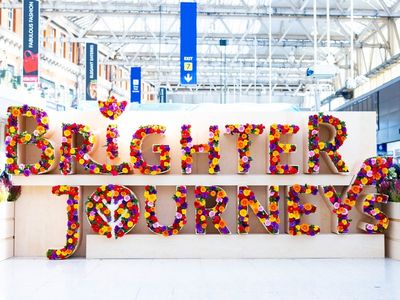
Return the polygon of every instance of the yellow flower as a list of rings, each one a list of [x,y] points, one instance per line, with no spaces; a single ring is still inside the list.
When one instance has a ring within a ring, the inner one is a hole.
[[[239,214],[241,215],[239,216],[245,217],[247,215],[247,211],[243,209],[241,210],[240,210]]]

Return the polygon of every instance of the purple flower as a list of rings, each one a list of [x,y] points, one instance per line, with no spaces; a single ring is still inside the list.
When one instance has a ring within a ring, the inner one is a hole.
[[[397,193],[400,193],[400,180],[395,180],[394,185]]]

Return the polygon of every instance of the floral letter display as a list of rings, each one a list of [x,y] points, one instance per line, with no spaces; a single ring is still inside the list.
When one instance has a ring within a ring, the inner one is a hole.
[[[300,194],[307,194],[316,195],[318,192],[318,188],[315,186],[299,185],[294,185],[289,188],[288,210],[289,230],[289,234],[294,235],[299,235],[304,234],[314,236],[320,232],[320,228],[316,225],[309,225],[304,223],[300,224],[300,219],[303,214],[307,215],[316,212],[316,207],[310,203],[300,204]]]
[[[361,194],[365,186],[369,186],[376,185],[383,181],[387,174],[389,169],[392,165],[392,158],[375,157],[368,159],[364,162],[353,183],[347,192],[347,197],[341,199],[332,186],[327,186],[323,187],[324,195],[327,200],[333,205],[333,213],[335,213],[338,219],[338,223],[336,233],[349,233],[350,220],[348,218],[348,214],[355,205],[358,198]],[[374,199],[376,198],[372,195],[367,195],[367,196],[363,203],[363,212],[374,217],[378,221],[382,220],[382,224],[378,222],[378,225],[373,225],[372,224],[373,229],[378,229],[374,226],[379,226],[379,232],[384,231],[379,225],[382,225],[387,222],[385,221],[386,216],[379,210],[373,207],[374,202],[380,203],[385,203],[385,198]],[[368,229],[364,228],[369,233],[373,233],[373,230],[371,230],[371,224],[369,224]]]
[[[296,125],[290,125],[272,124],[270,130],[270,137],[269,135],[270,142],[270,157],[269,155],[270,165],[269,169],[272,174],[294,174],[298,173],[298,166],[290,166],[286,164],[282,165],[279,165],[281,158],[281,153],[290,153],[296,151],[296,146],[292,144],[283,144],[279,142],[281,135],[290,134],[295,134],[299,131],[299,127]]]
[[[359,228],[369,233],[382,233],[388,228],[389,224],[389,218],[378,208],[374,207],[374,203],[387,203],[388,199],[388,195],[380,194],[375,195],[371,194],[367,194],[363,202],[363,212],[372,217],[372,218],[378,222],[375,224],[360,222]]]
[[[221,215],[224,211],[229,200],[227,196],[225,191],[221,188],[216,186],[211,186],[207,187],[203,186],[197,186],[195,189],[195,203],[194,203],[196,211],[196,234],[206,234],[207,223],[206,218],[210,217],[216,229],[222,234],[230,234],[230,231],[227,226],[225,221],[221,217]],[[211,208],[206,208],[206,203],[208,198],[212,198],[216,200],[216,205]]]
[[[355,204],[355,200],[351,200],[347,198],[343,200],[338,194],[333,186],[323,186],[324,197],[333,205],[332,211],[337,217],[337,228],[332,232],[340,234],[349,232],[350,221],[348,217],[349,213]]]
[[[156,215],[156,210],[157,192],[156,187],[152,186],[146,186],[144,195],[146,200],[145,201],[145,213],[144,213],[148,227],[153,232],[165,236],[169,236],[178,234],[183,227],[187,221],[186,212],[187,208],[187,204],[186,199],[187,191],[185,186],[178,186],[175,194],[173,198],[176,204],[176,212],[174,221],[171,226],[162,225],[160,224]]]
[[[122,237],[131,230],[137,224],[139,216],[139,207],[138,200],[133,192],[129,189],[123,186],[117,185],[104,185],[97,188],[95,192],[89,197],[85,204],[87,217],[93,231],[108,238],[115,237],[115,239]]]
[[[238,174],[248,174],[250,167],[250,163],[252,160],[250,153],[250,149],[251,143],[249,135],[251,134],[258,135],[262,134],[264,130],[265,126],[261,124],[256,125],[254,124],[249,124],[241,125],[235,124],[237,125],[226,125],[226,134],[238,134],[237,143],[237,150],[239,155],[238,162]]]
[[[98,105],[100,113],[105,117],[111,120],[117,120],[122,114],[127,106],[127,101],[123,101],[119,102],[117,100],[114,96],[111,96],[110,98],[105,101],[98,101]]]
[[[279,193],[279,186],[271,186],[269,190],[270,193],[269,198],[269,215],[265,210],[258,200],[256,200],[255,196],[252,190],[245,186],[240,186],[238,189],[238,234],[246,234],[250,232],[249,218],[248,207],[250,206],[253,212],[264,227],[269,233],[277,234],[279,231],[280,218],[279,217],[279,202],[280,198]]]
[[[143,126],[138,130],[136,132],[133,137],[130,148],[131,161],[133,164],[135,169],[139,169],[142,174],[151,175],[156,175],[170,171],[170,149],[169,145],[153,145],[153,152],[160,154],[160,165],[148,165],[143,157],[142,150],[142,143],[144,139],[147,135],[153,134],[164,135],[166,128],[160,125],[151,125],[149,126]]]
[[[107,128],[106,139],[107,137],[107,156],[112,160],[117,158],[119,154],[118,147],[118,137],[119,139],[118,125],[114,124],[110,124]]]
[[[308,172],[311,173],[319,173],[319,161],[321,152],[326,152],[331,161],[330,166],[335,167],[338,172],[349,172],[348,168],[340,155],[337,151],[343,144],[347,137],[347,130],[345,122],[341,121],[337,118],[330,115],[325,115],[321,113],[318,115],[314,115],[310,116],[308,125],[309,129],[309,149]],[[336,132],[333,140],[329,142],[321,142],[319,138],[319,128],[321,124],[327,124],[333,126]]]
[[[126,174],[130,172],[130,167],[128,163],[122,163],[118,165],[100,164],[94,161],[90,158],[89,153],[92,151],[95,140],[95,135],[91,132],[89,127],[81,124],[72,123],[74,124],[63,124],[63,130],[62,143],[60,148],[61,156],[59,166],[61,172],[65,175],[72,174],[72,159],[74,156],[80,165],[81,165],[92,174],[111,174],[115,176],[119,174]],[[83,137],[83,145],[79,148],[73,147],[73,136],[79,134]]]
[[[47,113],[39,108],[38,108],[25,105],[21,107],[8,107],[8,122],[6,126],[6,136],[5,140],[6,150],[6,168],[8,173],[16,175],[23,174],[26,176],[33,174],[42,174],[48,172],[52,167],[55,161],[55,155],[54,148],[50,140],[43,137],[49,129]],[[18,144],[26,145],[31,144],[35,145],[41,152],[40,161],[34,164],[20,164],[18,161]],[[18,133],[19,127],[18,117],[23,117],[34,118],[37,124],[36,129],[31,133],[26,132]]]
[[[199,144],[193,145],[192,142],[191,129],[191,125],[183,125],[181,128],[181,140],[180,140],[182,152],[181,165],[183,175],[184,174],[192,174],[193,153],[208,153],[209,163],[209,168],[208,170],[209,174],[216,174],[220,172],[219,159],[220,159],[219,148],[219,143],[220,131],[218,126],[209,126],[209,139],[208,144]]]
[[[27,199],[36,199],[29,193],[36,192],[45,201],[65,207],[67,211],[67,229],[62,218],[50,218],[55,230],[59,231],[60,242],[52,244],[53,234],[47,236],[47,257],[51,260],[65,259],[84,252],[77,249],[83,234],[80,209],[83,205],[92,232],[87,234],[86,257],[115,257],[143,257],[147,255],[193,257],[208,247],[219,255],[242,256],[247,246],[256,246],[251,254],[262,258],[265,252],[277,257],[284,254],[278,247],[298,247],[294,257],[317,257],[336,253],[340,256],[359,257],[379,255],[375,246],[382,247],[383,236],[368,237],[368,234],[383,234],[389,225],[389,218],[384,214],[387,197],[376,192],[373,185],[379,185],[391,170],[393,158],[377,157],[365,159],[375,149],[373,124],[375,120],[372,114],[348,114],[332,112],[332,116],[319,113],[279,113],[255,112],[247,107],[241,112],[227,112],[222,116],[214,111],[207,111],[203,119],[200,112],[172,113],[135,111],[136,106],[121,116],[126,104],[118,104],[115,98],[99,103],[100,113],[78,111],[73,114],[57,111],[48,114],[41,109],[28,106],[9,107],[6,131],[6,171],[12,175],[13,185],[21,187],[21,203],[16,209],[31,209]],[[31,236],[38,231],[41,224],[25,224],[26,236]],[[53,182],[57,185],[52,188],[53,196],[42,188],[29,188],[36,185],[45,187]],[[40,219],[47,223],[48,211],[39,209]],[[349,234],[347,238],[326,235],[331,231],[338,234]],[[86,198],[81,204],[81,188],[85,190]],[[37,247],[25,247],[35,256]],[[324,170],[326,162],[331,167],[330,174]],[[49,115],[55,128],[50,132]],[[234,205],[228,206],[229,198],[235,198]],[[4,174],[5,188],[10,185]],[[185,236],[190,232],[201,236]],[[320,238],[310,238],[322,232]],[[166,126],[157,125],[162,119]],[[21,240],[27,238],[18,232]],[[319,248],[322,242],[330,244]],[[60,171],[51,170],[58,165]],[[229,246],[232,252],[224,252]],[[360,169],[359,160],[364,160]],[[190,245],[182,247],[186,241]]]
[[[54,186],[52,189],[52,193],[59,196],[64,195],[68,195],[67,206],[67,227],[66,244],[64,248],[60,249],[49,249],[47,252],[47,257],[51,260],[60,260],[68,258],[77,250],[79,243],[80,233],[79,210],[79,199],[80,201],[79,187],[74,187],[63,185],[59,186]]]

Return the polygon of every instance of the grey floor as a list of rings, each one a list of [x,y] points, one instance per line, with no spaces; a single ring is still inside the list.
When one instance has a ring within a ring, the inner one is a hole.
[[[265,299],[319,299],[358,299],[363,300],[400,299],[400,261],[388,259],[274,259],[263,260],[245,259],[210,260],[196,259],[176,260],[178,259],[160,260],[143,259],[139,260],[96,260],[74,259],[63,261],[50,261],[43,259],[13,258],[0,262],[0,299],[10,300],[19,299],[23,300],[106,299],[124,300],[139,299],[151,300],[164,299],[183,299],[187,300],[204,299],[252,299],[256,300]]]

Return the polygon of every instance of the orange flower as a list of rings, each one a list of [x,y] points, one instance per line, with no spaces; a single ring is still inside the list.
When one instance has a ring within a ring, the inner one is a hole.
[[[304,208],[308,211],[312,209],[312,204],[310,203],[305,203],[304,206]]]
[[[309,225],[304,223],[300,225],[301,230],[304,232],[308,232],[309,230]]]
[[[269,206],[269,210],[272,212],[274,212],[278,210],[278,207],[276,203],[271,203]]]
[[[360,193],[360,187],[357,185],[353,185],[355,186],[352,186],[351,190],[352,192],[357,194]]]
[[[297,184],[296,184],[292,186],[293,190],[297,193],[299,193],[301,190],[301,186]]]

